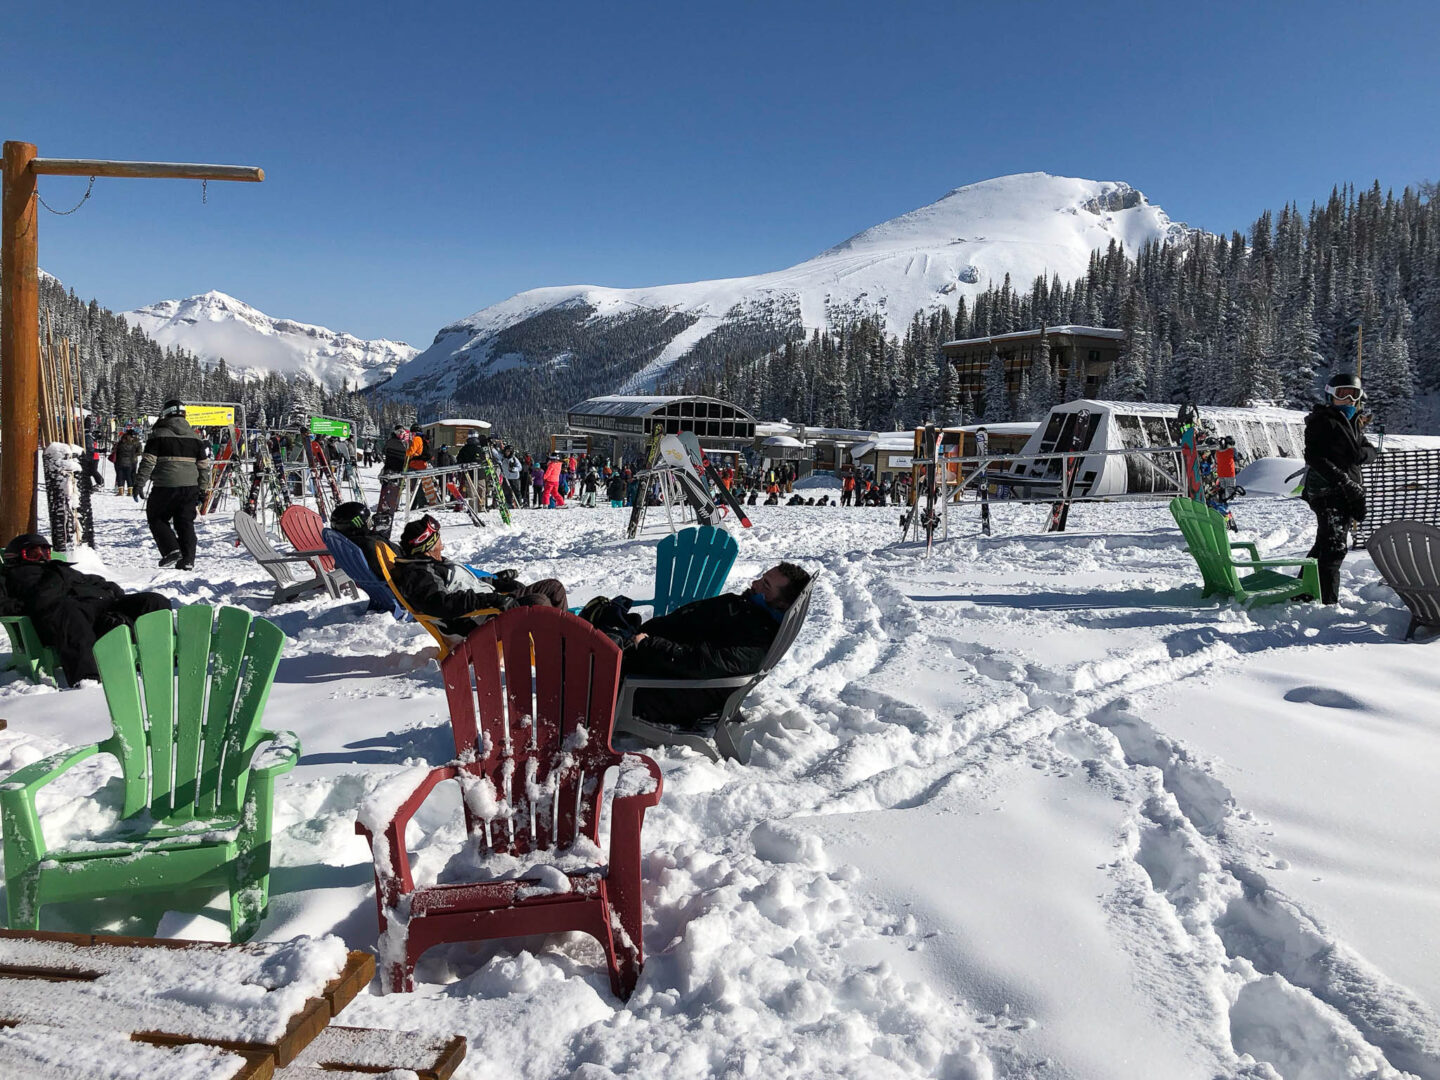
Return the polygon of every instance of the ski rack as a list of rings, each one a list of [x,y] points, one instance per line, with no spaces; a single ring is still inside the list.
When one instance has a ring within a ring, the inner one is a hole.
[[[939,489],[950,492],[940,499],[942,527],[949,521],[945,510],[952,503],[960,504],[968,493],[977,496],[977,505],[991,510],[1008,505],[1053,505],[1059,498],[1066,503],[1114,503],[1163,501],[1185,496],[1180,446],[1059,451],[1030,455],[987,455],[940,459],[941,465],[956,464],[960,475],[951,480],[949,470],[944,468]],[[1108,495],[1063,493],[1064,477],[1071,459],[1133,456],[1169,458],[1174,460],[1173,472],[1152,459],[1151,464],[1161,476],[1174,486],[1166,490]],[[979,501],[981,484],[994,484],[1036,488],[1055,487],[1056,493],[1047,497],[1017,497]],[[1046,478],[1017,476],[1012,473],[992,471],[992,467],[1043,461],[1060,461],[1060,477]],[[924,539],[918,525],[918,514],[911,514],[906,519],[902,542],[909,540],[912,527],[916,530],[916,541]],[[912,485],[912,508],[918,495],[918,487]],[[1440,464],[1440,451],[1435,453]],[[965,466],[974,466],[967,473]]]
[[[469,480],[469,491],[464,484],[458,485],[465,510],[472,524],[482,527],[486,524],[482,516],[483,507],[477,507],[478,492],[482,490],[480,483],[484,479],[481,462],[462,465],[455,465],[408,470],[400,475],[401,485],[400,503],[396,508],[395,515],[402,530],[410,518],[412,504],[424,480],[439,480],[443,494],[445,482],[449,477]],[[429,504],[423,509],[446,509],[454,502],[449,497],[436,504]],[[501,491],[498,497],[505,497]]]

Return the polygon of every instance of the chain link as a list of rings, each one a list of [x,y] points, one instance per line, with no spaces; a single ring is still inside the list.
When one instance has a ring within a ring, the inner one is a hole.
[[[47,203],[39,194],[37,186],[36,197],[40,205],[53,214],[60,216],[66,216],[75,212],[87,201],[91,194],[96,177],[92,175],[89,180],[86,191],[79,202],[69,210],[63,211],[57,211]]]

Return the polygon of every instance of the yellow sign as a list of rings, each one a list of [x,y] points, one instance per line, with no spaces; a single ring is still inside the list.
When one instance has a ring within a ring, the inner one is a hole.
[[[193,426],[233,426],[235,421],[235,407],[229,406],[207,405],[194,404],[185,406],[185,418]]]

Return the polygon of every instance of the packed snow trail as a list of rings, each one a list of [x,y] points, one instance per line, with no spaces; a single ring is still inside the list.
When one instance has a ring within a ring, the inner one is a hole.
[[[361,995],[341,1022],[466,1035],[472,1045],[460,1077],[616,1076],[1262,1078],[1440,1077],[1440,796],[1433,646],[1400,643],[1407,616],[1362,553],[1350,556],[1341,606],[1290,605],[1250,612],[1199,597],[1198,574],[1163,506],[1076,506],[1066,535],[1041,535],[1045,508],[992,504],[996,536],[978,537],[978,509],[960,512],[928,561],[900,533],[891,509],[754,507],[730,584],[737,589],[782,557],[820,571],[807,624],[790,654],[746,703],[748,763],[714,764],[686,751],[655,751],[667,785],[644,830],[647,967],[628,1006],[611,998],[599,946],[580,934],[435,948],[420,961],[414,995]],[[127,587],[153,586],[184,601],[241,603],[275,620],[290,638],[266,715],[267,726],[298,731],[305,758],[277,787],[272,907],[261,936],[336,933],[352,947],[374,948],[376,929],[369,851],[353,831],[357,805],[380,781],[407,766],[445,762],[453,752],[433,645],[419,628],[323,598],[267,610],[260,571],[231,546],[227,519],[204,524],[200,575],[157,570],[139,507],[107,496],[98,498],[99,557]],[[483,565],[564,580],[577,604],[598,593],[648,595],[658,532],[622,541],[624,509],[517,513],[513,529],[446,527],[447,551]],[[0,771],[109,733],[99,688],[58,692],[1,676]],[[100,829],[116,815],[114,768],[97,760],[55,787],[41,811],[51,840]],[[464,846],[456,793],[441,786],[410,831],[418,875],[435,874]],[[1245,500],[1237,514],[1264,551],[1304,551],[1311,516],[1294,501]],[[118,904],[46,908],[47,926],[148,930]],[[223,936],[218,907],[204,915],[168,914],[160,930],[179,936]]]

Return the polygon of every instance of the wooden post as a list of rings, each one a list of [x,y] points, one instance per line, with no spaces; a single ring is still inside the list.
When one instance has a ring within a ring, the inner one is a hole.
[[[7,140],[3,146],[3,219],[0,223],[0,546],[21,533],[35,531],[38,518],[38,498],[35,478],[40,412],[40,356],[38,300],[38,254],[36,176],[40,175],[71,175],[101,177],[169,178],[263,182],[263,169],[246,166],[39,158],[33,144]],[[62,385],[52,387],[58,395],[67,393]]]
[[[35,145],[6,141],[3,150],[3,224],[0,228],[0,348],[0,445],[0,545],[17,535],[36,530],[38,503],[35,480],[39,411],[38,257],[36,179],[29,165],[36,155]]]

